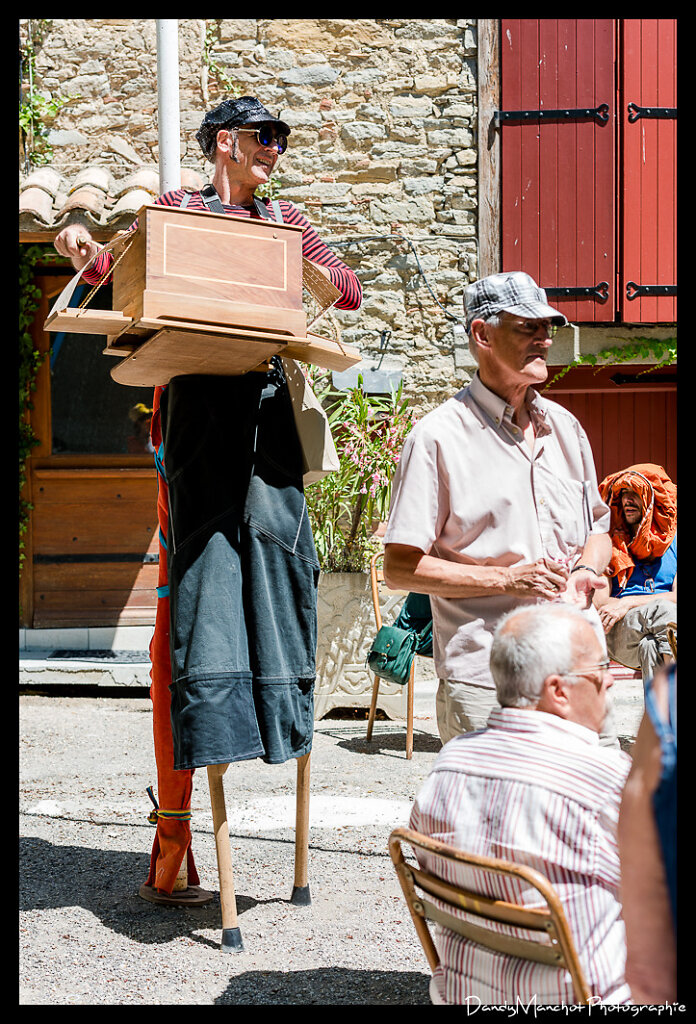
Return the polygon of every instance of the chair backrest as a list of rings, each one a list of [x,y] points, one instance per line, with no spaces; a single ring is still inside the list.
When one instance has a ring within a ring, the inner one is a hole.
[[[490,950],[513,957],[567,970],[572,978],[575,999],[579,1003],[588,1003],[591,993],[578,958],[571,932],[557,893],[547,879],[534,869],[503,860],[471,854],[406,828],[396,828],[389,837],[389,850],[420,941],[432,970],[439,965],[439,956],[426,922],[437,923]],[[512,877],[525,882],[537,890],[543,898],[546,907],[534,908],[489,897],[446,881],[429,871],[405,862],[402,843],[455,863],[467,865],[495,875]],[[494,931],[489,925],[495,921],[534,932],[540,938],[518,937]],[[465,911],[472,920],[465,920],[453,910]]]
[[[380,630],[385,615],[389,616],[387,620],[388,624],[394,616],[389,615],[393,611],[398,610],[407,595],[406,591],[389,589],[385,582],[383,568],[384,552],[380,551],[371,557],[370,565],[371,587],[376,627]]]

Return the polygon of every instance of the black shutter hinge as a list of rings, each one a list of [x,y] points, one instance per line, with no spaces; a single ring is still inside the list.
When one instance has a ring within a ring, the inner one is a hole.
[[[677,286],[657,285],[652,286],[646,285],[638,285],[632,281],[626,283],[626,296],[628,300],[633,300],[639,297],[648,296],[652,297],[677,296]]]
[[[564,298],[574,298],[578,297],[583,298],[593,297],[602,302],[606,302],[609,297],[609,286],[608,282],[604,281],[594,286],[582,287],[546,287],[544,290],[548,296],[559,299]]]
[[[528,110],[516,111],[509,110],[503,111],[495,111],[493,118],[496,125],[511,121],[530,122],[537,122],[553,120],[567,121],[594,120],[603,124],[609,120],[609,106],[606,102],[596,107]]]
[[[677,108],[665,107],[642,107],[630,101],[627,108],[628,110],[628,122],[633,123],[640,118],[663,119],[676,119],[677,115]]]

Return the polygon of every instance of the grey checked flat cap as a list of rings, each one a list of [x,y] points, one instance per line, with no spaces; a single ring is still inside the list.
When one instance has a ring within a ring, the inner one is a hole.
[[[565,326],[569,322],[564,315],[549,305],[545,291],[536,284],[532,277],[521,271],[494,274],[474,282],[465,288],[464,297],[467,331],[474,319],[485,319],[499,312],[509,312],[524,317],[538,319],[550,318],[556,326]]]

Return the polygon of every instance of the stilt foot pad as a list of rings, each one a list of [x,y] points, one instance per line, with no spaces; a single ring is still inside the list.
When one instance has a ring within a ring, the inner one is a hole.
[[[244,950],[240,928],[238,927],[223,929],[222,934],[221,950],[224,952],[240,952]]]
[[[290,901],[292,905],[299,906],[306,906],[311,905],[310,885],[305,886],[294,886]]]
[[[151,886],[144,884],[139,888],[139,895],[144,899],[150,902],[162,905],[183,906],[201,905],[210,902],[213,898],[213,893],[207,891],[198,886],[188,886],[185,890],[173,891],[170,895]]]

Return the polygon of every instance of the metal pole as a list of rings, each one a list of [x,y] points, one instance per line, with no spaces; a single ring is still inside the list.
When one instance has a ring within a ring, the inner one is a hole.
[[[181,187],[180,151],[179,67],[178,62],[178,21],[174,19],[156,19],[158,91],[158,127],[160,194]]]

